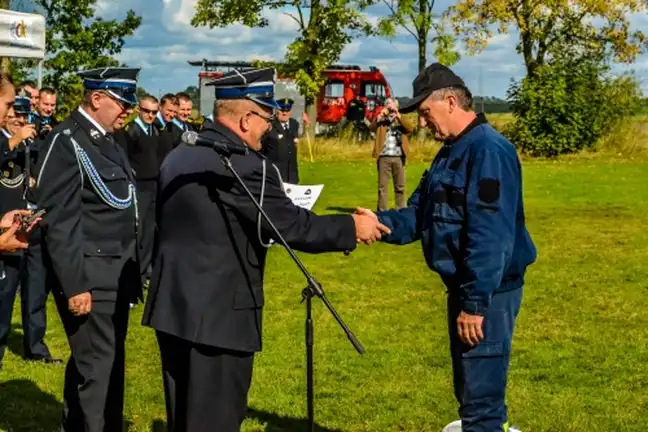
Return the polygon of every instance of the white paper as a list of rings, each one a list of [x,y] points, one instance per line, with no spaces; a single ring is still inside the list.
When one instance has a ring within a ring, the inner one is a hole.
[[[284,183],[284,189],[287,195],[295,205],[311,210],[322,192],[323,185],[299,185]]]

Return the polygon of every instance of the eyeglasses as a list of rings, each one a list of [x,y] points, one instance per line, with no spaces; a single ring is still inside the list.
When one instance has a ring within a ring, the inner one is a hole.
[[[106,91],[105,91],[101,93],[107,96],[111,99],[118,104],[123,111],[130,109],[132,105],[122,100],[117,98],[110,93]]]
[[[249,112],[265,120],[269,123],[271,123],[274,119],[275,118],[274,115],[270,115],[270,116],[262,114],[256,111],[251,111]]]
[[[152,114],[156,115],[159,111],[160,110],[153,110],[145,108],[144,108],[140,106],[139,108],[140,112],[147,114]]]

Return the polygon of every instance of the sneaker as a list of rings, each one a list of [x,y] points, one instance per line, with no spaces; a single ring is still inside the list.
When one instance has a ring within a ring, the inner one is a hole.
[[[461,421],[462,420],[457,420],[445,426],[442,432],[462,432]],[[508,432],[521,432],[521,430],[514,426],[509,427],[507,422],[504,430]]]
[[[442,431],[443,432],[462,432],[461,421],[462,420],[456,420],[456,421],[449,423],[451,424],[446,425]]]

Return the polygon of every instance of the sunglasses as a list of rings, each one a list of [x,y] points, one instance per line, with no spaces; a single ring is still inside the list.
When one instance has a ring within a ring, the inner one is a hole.
[[[139,108],[140,112],[147,114],[155,114],[155,115],[160,111],[158,110],[153,110],[145,108],[144,108],[140,106]]]

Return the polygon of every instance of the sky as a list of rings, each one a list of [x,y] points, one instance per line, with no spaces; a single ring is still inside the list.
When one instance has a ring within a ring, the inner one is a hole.
[[[287,45],[294,39],[297,33],[296,23],[281,10],[269,11],[264,15],[269,19],[269,27],[253,29],[238,24],[224,28],[192,27],[190,22],[195,10],[196,0],[98,0],[97,5],[97,16],[106,19],[123,18],[129,8],[144,18],[141,25],[132,37],[127,38],[123,50],[116,58],[129,66],[142,68],[139,76],[141,86],[154,95],[180,91],[191,85],[198,85],[199,67],[190,66],[186,61],[207,59],[212,60],[282,60]],[[412,80],[416,77],[418,65],[416,40],[402,28],[393,40],[366,37],[355,40],[344,49],[339,63],[378,67],[386,77],[397,97],[411,96]],[[511,33],[493,36],[487,49],[478,55],[472,56],[463,53],[460,61],[451,68],[464,79],[474,94],[504,98],[512,79],[518,79],[524,76],[522,57],[514,51],[518,35]],[[633,70],[640,81],[644,92],[648,95],[648,54],[644,54],[631,66],[618,66],[615,70],[619,72]],[[648,29],[648,15],[639,15],[632,18],[632,27]],[[369,11],[371,20],[375,21],[387,11],[385,7],[374,7]],[[435,7],[439,14],[455,0],[437,0]],[[429,44],[428,64],[434,61]]]

